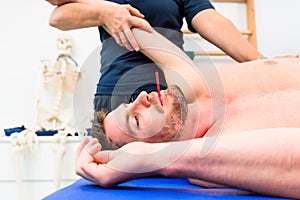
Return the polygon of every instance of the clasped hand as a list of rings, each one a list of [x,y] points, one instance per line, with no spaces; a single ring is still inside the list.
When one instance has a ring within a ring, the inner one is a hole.
[[[154,149],[152,144],[137,142],[130,143],[117,150],[111,151],[101,151],[101,146],[97,139],[85,138],[79,146],[77,150],[76,157],[76,174],[99,185],[103,187],[110,187],[122,182],[135,178],[148,176],[155,175],[159,173],[159,169],[155,165],[154,159],[153,153]]]

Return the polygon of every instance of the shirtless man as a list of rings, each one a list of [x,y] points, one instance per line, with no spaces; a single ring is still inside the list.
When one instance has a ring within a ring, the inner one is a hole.
[[[178,49],[169,42],[156,33],[148,33],[138,30],[133,31],[140,44],[142,52],[148,56],[164,70],[168,83],[175,83],[180,87],[175,89],[171,88],[161,93],[161,100],[157,93],[141,93],[134,103],[127,105],[123,104],[106,116],[103,121],[104,130],[107,138],[121,148],[115,151],[100,151],[101,145],[95,140],[84,140],[82,144],[78,149],[76,170],[77,174],[106,187],[134,178],[152,175],[172,176],[189,178],[194,183],[203,185],[218,184],[245,189],[263,194],[295,198],[300,198],[300,118],[298,114],[300,107],[300,59],[276,59],[261,61],[255,61],[232,66],[216,68],[216,73],[208,73],[193,66],[192,62]],[[83,147],[88,147],[86,152]],[[210,77],[206,75],[216,75]],[[178,78],[182,76],[184,80]]]

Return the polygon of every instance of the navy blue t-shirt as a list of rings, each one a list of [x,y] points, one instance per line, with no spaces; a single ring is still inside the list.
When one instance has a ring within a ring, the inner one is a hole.
[[[101,56],[101,76],[97,86],[96,94],[111,95],[126,95],[139,94],[142,90],[149,92],[156,90],[155,79],[155,71],[159,72],[162,89],[166,88],[167,85],[162,72],[151,60],[141,53],[133,51],[131,52],[117,45],[114,39],[101,26],[98,27],[102,43]],[[145,18],[156,30],[182,49],[183,41],[183,37],[180,31],[183,24],[183,19],[185,16],[189,30],[194,31],[191,22],[194,16],[201,11],[210,8],[214,8],[209,0],[111,0],[119,4],[129,4],[140,11],[145,17]]]

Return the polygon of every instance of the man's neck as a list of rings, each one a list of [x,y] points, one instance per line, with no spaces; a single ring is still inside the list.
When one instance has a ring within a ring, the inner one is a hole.
[[[212,111],[211,101],[209,100],[203,100],[203,101],[196,103],[188,104],[188,114],[186,122],[183,131],[183,135],[184,139],[188,139],[197,138],[203,137],[207,132],[214,124],[215,123],[212,115]]]

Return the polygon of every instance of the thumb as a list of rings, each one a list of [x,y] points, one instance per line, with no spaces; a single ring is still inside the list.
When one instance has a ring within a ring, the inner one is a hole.
[[[112,151],[110,150],[106,150],[104,151],[100,151],[95,154],[94,155],[94,159],[98,162],[102,164],[105,164],[109,162],[112,158],[111,153],[112,155]]]
[[[142,13],[141,14],[139,10],[129,5],[128,4],[127,8],[131,15],[141,18],[144,18],[144,15]]]
[[[151,26],[146,20],[136,17],[132,16],[134,17],[130,18],[130,22],[133,27],[142,29],[150,33],[154,32],[153,31],[153,28]]]

